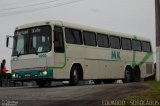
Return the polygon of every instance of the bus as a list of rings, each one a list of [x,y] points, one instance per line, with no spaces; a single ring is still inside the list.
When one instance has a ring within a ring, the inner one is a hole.
[[[141,80],[154,74],[153,67],[154,69],[153,60],[153,56],[151,44],[150,39],[145,38],[133,35],[111,31],[93,27],[92,27],[57,20],[48,21],[38,22],[27,24],[16,27],[13,38],[13,44],[11,60],[12,80],[17,81],[35,81],[39,87],[45,87],[47,83],[51,83],[53,81],[69,81],[69,85],[78,85],[79,81],[88,80],[93,80],[95,84],[108,83],[112,83],[116,80],[121,80],[127,83]],[[7,36],[6,41],[6,45],[8,48],[9,42],[10,36]]]

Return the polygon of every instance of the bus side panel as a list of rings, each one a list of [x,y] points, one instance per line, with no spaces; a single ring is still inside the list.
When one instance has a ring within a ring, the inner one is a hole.
[[[79,45],[77,45],[67,44],[66,47],[66,63],[64,67],[63,68],[59,68],[55,69],[55,71],[54,78],[59,79],[69,79],[70,77],[70,73],[72,66],[76,63],[80,63],[83,69],[85,68],[83,68],[84,66],[84,55],[82,54],[84,54],[83,50],[84,52],[83,46]]]

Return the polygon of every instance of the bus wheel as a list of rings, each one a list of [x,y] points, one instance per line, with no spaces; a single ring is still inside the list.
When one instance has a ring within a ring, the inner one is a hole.
[[[36,82],[39,87],[45,87],[47,83],[47,81],[45,80],[37,80]]]
[[[138,82],[139,82],[141,78],[140,77],[140,71],[139,67],[135,67],[134,70],[133,77],[133,81]]]
[[[101,84],[102,81],[97,79],[92,81],[96,84]]]
[[[70,77],[69,85],[70,84],[72,86],[78,85],[79,78],[78,74],[78,70],[76,66],[73,66],[71,70]]]
[[[104,82],[102,83],[107,84],[111,84],[115,82],[115,80],[113,79],[107,79],[102,81]]]
[[[123,82],[127,83],[131,82],[131,72],[130,68],[127,67],[125,70],[125,79],[124,77]]]

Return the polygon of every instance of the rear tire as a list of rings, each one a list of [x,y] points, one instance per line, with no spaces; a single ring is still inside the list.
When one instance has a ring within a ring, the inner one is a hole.
[[[71,70],[70,76],[70,80],[69,83],[71,86],[75,86],[78,85],[79,79],[78,68],[75,66],[73,66]]]
[[[131,79],[132,74],[131,76],[131,70],[128,66],[125,70],[125,78],[123,80],[124,83],[128,83],[131,82],[132,78]]]
[[[141,77],[140,72],[140,71],[139,67],[135,67],[134,69],[133,76],[133,81],[138,82],[141,80],[140,75]]]

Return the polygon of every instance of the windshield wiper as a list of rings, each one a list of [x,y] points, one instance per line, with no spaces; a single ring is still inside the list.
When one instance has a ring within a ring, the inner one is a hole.
[[[18,58],[21,54],[21,53],[24,49],[24,46],[18,54],[17,56]],[[37,53],[36,49],[33,49],[35,54],[38,55],[38,51]]]
[[[18,58],[20,56],[22,51],[23,51],[26,46],[26,42],[23,47],[20,51],[17,56]]]
[[[18,58],[21,54],[22,50],[24,50],[24,47],[26,46],[24,46],[17,55]]]

